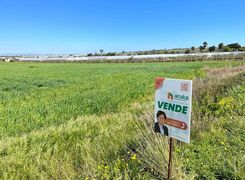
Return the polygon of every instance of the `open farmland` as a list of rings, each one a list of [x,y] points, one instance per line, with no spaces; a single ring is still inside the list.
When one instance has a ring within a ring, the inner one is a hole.
[[[193,128],[190,145],[178,144],[175,150],[174,175],[177,179],[189,178],[226,178],[237,179],[242,178],[244,166],[242,160],[245,150],[244,135],[244,98],[245,94],[244,77],[244,71],[232,72],[227,71],[230,75],[219,80],[226,71],[214,75],[207,80],[205,85],[196,79],[205,79],[209,72],[203,69],[240,67],[244,66],[244,62],[234,61],[213,61],[211,62],[146,63],[102,64],[55,63],[0,63],[0,177],[7,179],[11,177],[22,178],[89,179],[95,178],[102,179],[128,179],[132,178],[141,179],[156,179],[166,177],[167,159],[167,139],[154,134],[147,123],[153,121],[152,117],[154,93],[153,83],[156,76],[186,79],[195,79],[202,88],[196,91],[194,102]],[[216,87],[209,91],[209,81]],[[229,120],[235,123],[234,127],[230,127]],[[232,118],[227,119],[228,113]],[[228,83],[226,87],[222,82]],[[232,142],[229,137],[234,138]]]

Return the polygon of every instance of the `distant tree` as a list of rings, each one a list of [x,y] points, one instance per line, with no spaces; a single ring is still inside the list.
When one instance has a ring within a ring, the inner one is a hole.
[[[224,46],[224,43],[219,43],[218,46],[219,50],[222,50]]]
[[[108,56],[116,56],[116,53],[109,52],[105,55]]]
[[[223,49],[224,52],[231,52],[233,50],[228,46],[224,46]]]
[[[205,48],[204,46],[203,46],[199,46],[200,53],[201,52],[206,49]]]
[[[210,46],[212,47],[209,47],[208,51],[209,49],[209,52],[214,52],[216,48],[215,46]]]
[[[194,51],[195,49],[195,47],[193,45],[191,48],[191,51]]]
[[[94,54],[91,53],[87,54],[87,56],[94,56],[92,55]]]
[[[123,50],[122,53],[123,54],[126,52]]]
[[[227,46],[234,50],[237,50],[241,48],[241,45],[237,43],[231,43],[233,44],[228,44]]]
[[[204,50],[208,45],[208,44],[206,41],[204,42],[203,43]]]
[[[191,51],[192,50],[189,49],[185,50],[185,54],[189,54]]]

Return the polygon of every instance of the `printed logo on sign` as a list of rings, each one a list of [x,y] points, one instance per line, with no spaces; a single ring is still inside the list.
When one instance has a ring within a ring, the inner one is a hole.
[[[173,100],[173,94],[169,92],[168,93],[167,95],[168,99]]]
[[[188,101],[189,99],[189,97],[184,95],[174,94],[173,96],[173,93],[168,92],[167,95],[168,100],[173,100],[184,101]]]
[[[188,83],[181,83],[181,91],[188,91]]]
[[[175,94],[174,98],[175,100],[184,101],[188,101],[189,99],[189,97],[188,96]]]

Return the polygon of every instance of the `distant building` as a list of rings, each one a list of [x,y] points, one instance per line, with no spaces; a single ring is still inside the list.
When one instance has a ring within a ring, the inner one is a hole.
[[[17,60],[13,57],[8,57],[3,60],[6,62],[15,62]]]
[[[5,62],[11,62],[13,60],[9,58],[7,58],[6,57]]]

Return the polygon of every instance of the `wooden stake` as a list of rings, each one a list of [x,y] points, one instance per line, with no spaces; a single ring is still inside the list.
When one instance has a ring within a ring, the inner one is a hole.
[[[171,178],[172,165],[173,151],[174,146],[174,142],[172,137],[170,137],[169,150],[169,156],[168,171],[168,176],[167,180],[170,180]]]

